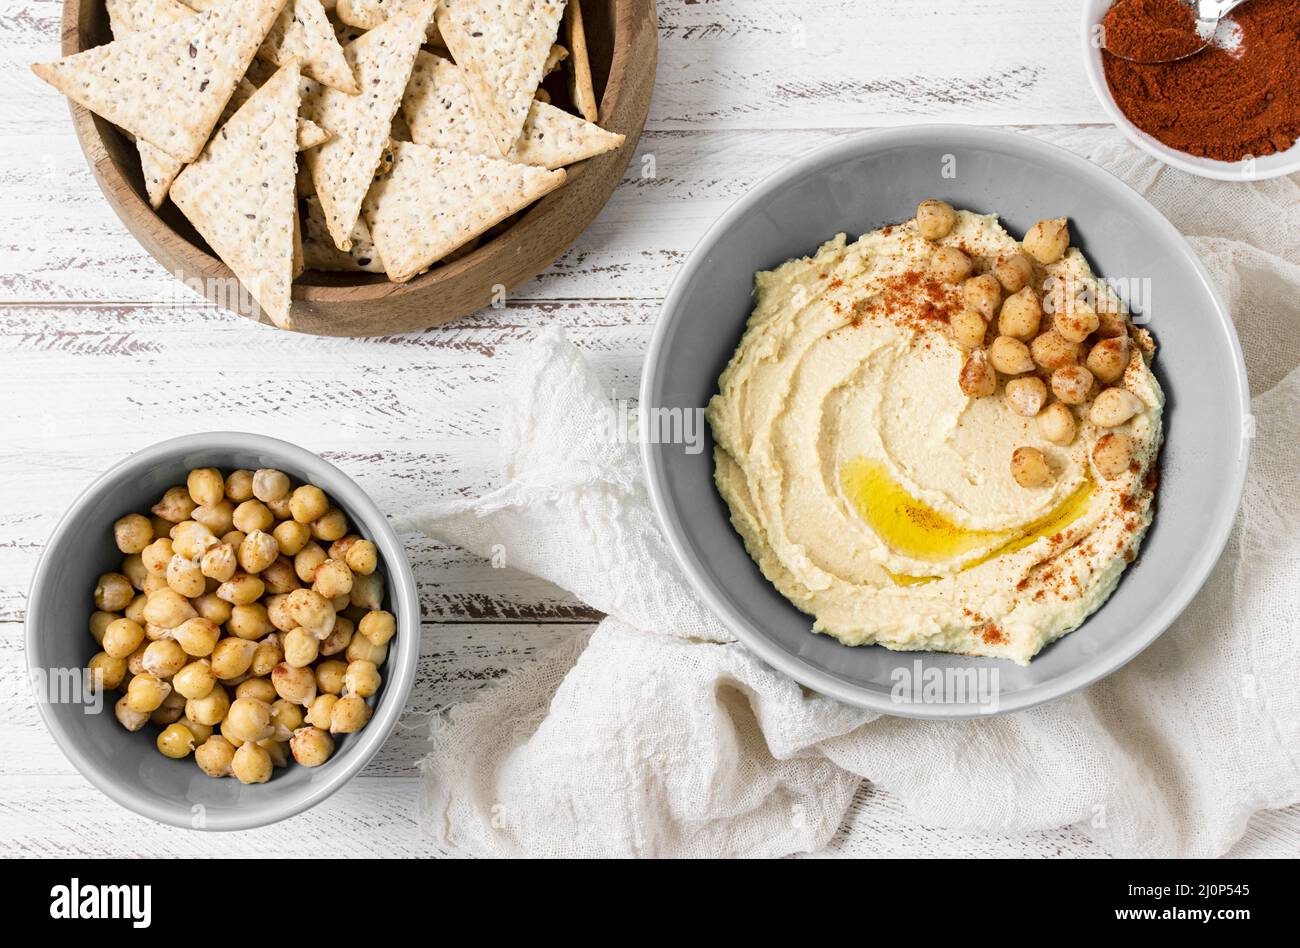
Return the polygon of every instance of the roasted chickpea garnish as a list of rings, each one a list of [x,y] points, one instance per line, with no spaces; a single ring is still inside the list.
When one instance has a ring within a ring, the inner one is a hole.
[[[998,320],[998,329],[1001,334],[1025,341],[1033,339],[1038,332],[1043,312],[1037,293],[1029,286],[1007,298],[1002,305]]]
[[[1127,470],[1134,456],[1135,448],[1133,440],[1127,435],[1116,432],[1108,432],[1099,438],[1092,451],[1093,465],[1104,479],[1115,479]]]
[[[927,199],[919,204],[916,213],[917,229],[921,236],[928,240],[936,240],[946,236],[951,232],[956,222],[956,213],[953,207],[945,202],[933,199]]]
[[[1097,395],[1089,411],[1089,417],[1098,427],[1113,428],[1122,425],[1145,409],[1145,403],[1136,395],[1124,388],[1107,388]]]
[[[1033,265],[1024,254],[1016,253],[999,257],[994,265],[993,272],[1005,291],[1010,294],[1017,293],[1028,285],[1033,277]]]
[[[996,391],[997,381],[996,372],[989,362],[987,354],[981,349],[976,349],[968,354],[960,370],[959,381],[962,392],[971,397],[988,397]]]
[[[1038,221],[1024,237],[1023,246],[1026,252],[1041,264],[1050,264],[1062,259],[1069,245],[1069,234],[1067,221],[1064,217],[1058,219]]]
[[[990,272],[968,278],[963,285],[963,298],[966,308],[980,314],[986,321],[991,319],[997,312],[1002,299],[1002,288],[997,279]]]
[[[1012,476],[1021,487],[1030,488],[1045,486],[1053,480],[1053,472],[1044,454],[1038,449],[1031,447],[1018,447],[1012,454],[1010,468]]]
[[[1045,382],[1036,376],[1028,376],[1009,380],[1005,387],[1005,395],[1008,403],[1014,412],[1022,416],[1031,418],[1037,416],[1047,402],[1048,392]]]
[[[1037,419],[1040,433],[1045,440],[1062,446],[1070,444],[1077,434],[1077,423],[1073,414],[1067,405],[1057,402],[1049,405],[1040,412]]]
[[[955,284],[963,282],[970,274],[973,266],[970,258],[959,249],[951,247],[939,247],[934,252],[931,258],[931,269],[935,276],[941,281]]]
[[[1002,335],[997,337],[988,349],[988,361],[998,372],[1008,375],[1017,375],[1033,371],[1035,364],[1028,347],[1024,342],[1009,336]]]

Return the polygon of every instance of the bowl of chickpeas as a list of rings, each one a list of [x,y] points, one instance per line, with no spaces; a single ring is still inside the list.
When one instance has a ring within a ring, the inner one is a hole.
[[[274,438],[245,433],[212,433],[177,438],[138,451],[104,474],[79,497],[58,525],[36,570],[27,606],[26,648],[39,709],[57,742],[80,772],[120,805],[163,823],[203,830],[247,829],[289,817],[323,800],[364,767],[398,720],[414,679],[419,647],[419,614],[415,583],[401,544],[382,512],[349,477],[313,453]]]

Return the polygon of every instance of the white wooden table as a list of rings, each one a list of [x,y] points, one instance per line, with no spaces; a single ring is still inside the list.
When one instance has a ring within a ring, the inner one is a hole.
[[[413,816],[415,763],[423,753],[422,725],[430,713],[468,698],[488,681],[593,623],[596,614],[558,589],[418,537],[406,538],[420,587],[424,625],[419,679],[404,720],[366,771],[336,796],[304,815],[256,832],[208,835],[156,825],[111,804],[76,772],[50,740],[28,696],[22,642],[26,589],[45,538],[74,496],[103,469],[136,449],[166,437],[207,430],[242,429],[284,437],[320,453],[352,475],[386,511],[400,512],[430,498],[477,494],[495,481],[495,383],[540,326],[560,326],[586,352],[619,396],[633,396],[645,343],[670,279],[707,225],[757,180],[809,149],[862,128],[936,121],[1016,125],[1038,135],[1077,125],[1098,136],[1116,136],[1087,88],[1078,54],[1078,0],[659,0],[660,52],[658,83],[647,129],[620,189],[580,242],[504,307],[415,335],[353,340],[306,338],[253,325],[193,297],[136,244],[103,201],[74,138],[65,102],[28,71],[29,62],[57,57],[60,0],[0,0],[0,182],[0,663],[0,855],[435,855]],[[1071,831],[1008,838],[931,830],[909,823],[897,804],[865,786],[832,851],[893,855],[1098,855],[1094,845]],[[1282,815],[1257,821],[1240,848],[1244,853],[1296,825]]]

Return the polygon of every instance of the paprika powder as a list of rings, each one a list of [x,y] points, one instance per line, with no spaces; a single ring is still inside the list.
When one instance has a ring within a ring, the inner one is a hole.
[[[1231,162],[1287,150],[1300,138],[1300,4],[1292,0],[1251,0],[1232,13],[1239,34],[1232,48],[1213,44],[1189,57],[1166,63],[1136,63],[1103,51],[1103,66],[1109,89],[1118,107],[1136,126],[1172,148],[1201,157]],[[1104,19],[1106,46],[1144,56],[1186,43],[1186,22],[1169,7],[1169,0],[1118,0]]]

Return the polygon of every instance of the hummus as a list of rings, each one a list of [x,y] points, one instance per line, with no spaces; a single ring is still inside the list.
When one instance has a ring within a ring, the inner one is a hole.
[[[948,327],[948,318],[963,309],[962,287],[935,279],[928,267],[935,246],[959,247],[973,260],[976,273],[987,272],[998,256],[1022,249],[993,217],[962,212],[950,234],[934,242],[920,237],[914,220],[866,234],[852,244],[841,233],[810,256],[756,275],[756,307],[707,411],[715,440],[716,482],[736,528],[765,577],[793,604],[816,619],[812,628],[850,645],[877,644],[900,650],[930,650],[1006,658],[1024,664],[1047,644],[1076,628],[1110,596],[1151,520],[1164,397],[1141,345],[1134,345],[1119,384],[1141,399],[1141,410],[1119,428],[1134,444],[1133,461],[1118,475],[1106,479],[1096,470],[1089,453],[1103,431],[1089,420],[1088,405],[1077,406],[1078,434],[1068,446],[1050,443],[1002,397],[969,398],[957,383],[964,356]],[[1035,287],[1049,277],[1074,278],[1124,313],[1123,304],[1092,273],[1081,252],[1071,247],[1062,259],[1045,266],[1033,263]],[[1042,450],[1056,475],[1049,485],[1028,489],[1013,480],[1008,458],[1021,444]]]

